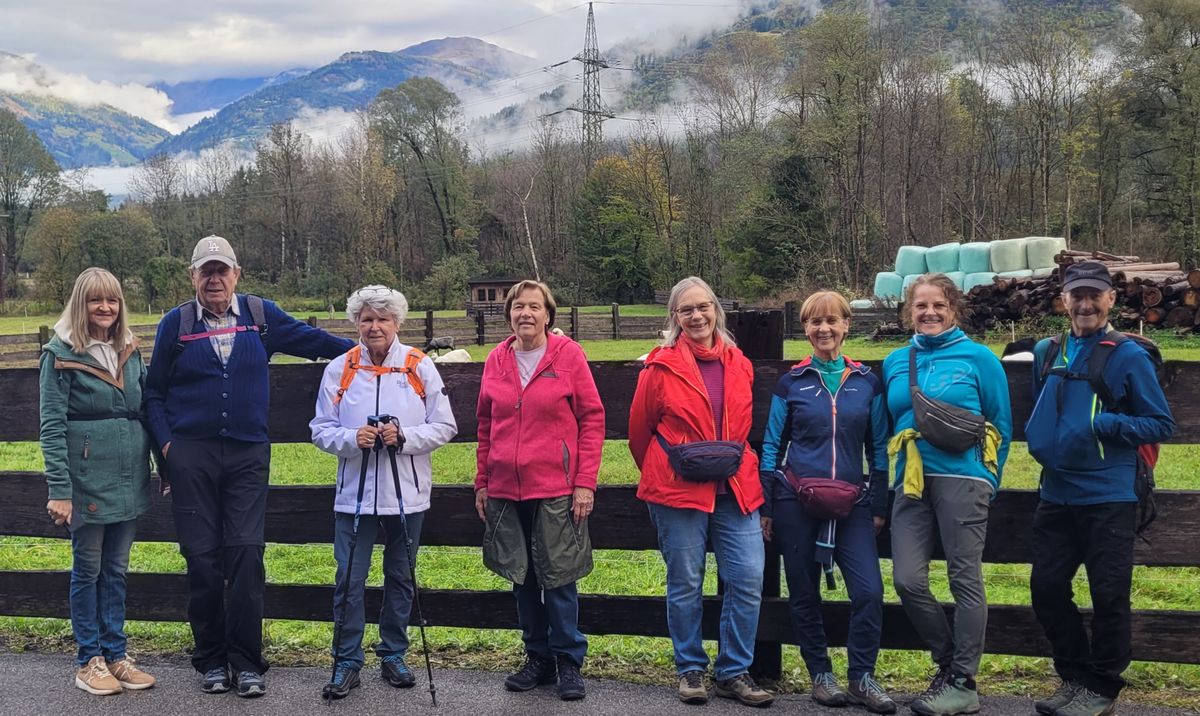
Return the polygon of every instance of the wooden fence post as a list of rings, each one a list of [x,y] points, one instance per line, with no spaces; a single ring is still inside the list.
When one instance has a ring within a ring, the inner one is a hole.
[[[318,327],[317,323],[318,319],[315,315],[311,315],[307,318],[306,323],[311,327]]]
[[[797,338],[796,324],[798,318],[797,301],[787,301],[784,305],[783,313],[784,323],[784,340]]]
[[[43,325],[39,326],[38,337],[39,348],[46,345],[50,339],[50,327]]]
[[[727,312],[727,327],[733,334],[739,347],[748,358],[755,359],[781,360],[783,356],[784,331],[783,326],[783,312],[779,310],[764,311],[756,310]]]
[[[571,339],[577,342],[579,339],[579,311],[577,306],[572,306],[570,310],[571,332]]]
[[[621,336],[620,325],[620,308],[618,303],[612,303],[612,336],[613,340],[619,340]]]
[[[476,323],[477,345],[481,346],[485,345],[485,322],[486,320],[484,311],[481,310],[476,312]]]
[[[427,344],[434,338],[434,311],[431,309],[427,309],[425,313],[425,336]]]

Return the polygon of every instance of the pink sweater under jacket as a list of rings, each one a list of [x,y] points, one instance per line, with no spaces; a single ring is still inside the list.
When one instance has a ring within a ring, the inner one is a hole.
[[[605,433],[605,412],[582,348],[569,338],[549,334],[545,354],[526,387],[522,390],[511,336],[490,352],[484,367],[477,407],[478,437],[476,489],[488,488],[488,497],[515,500],[553,498],[571,494],[575,486],[595,489]]]

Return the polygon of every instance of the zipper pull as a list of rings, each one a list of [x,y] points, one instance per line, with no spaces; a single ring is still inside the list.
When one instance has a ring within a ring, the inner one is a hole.
[[[83,447],[83,451],[82,456],[85,460],[89,458],[90,448],[90,436],[85,436]]]
[[[515,410],[519,411],[521,407],[523,400],[523,398],[519,398],[515,406]]]

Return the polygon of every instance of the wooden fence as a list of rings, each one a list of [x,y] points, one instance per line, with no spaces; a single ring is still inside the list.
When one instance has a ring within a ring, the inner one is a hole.
[[[852,317],[849,336],[870,336],[880,324],[899,322],[899,308],[889,308],[879,307],[868,309],[856,309],[852,311]],[[805,339],[804,329],[800,317],[800,309],[801,303],[796,301],[787,301],[784,306],[784,334],[786,339]]]
[[[1159,494],[1160,517],[1147,534],[1151,544],[1136,543],[1135,563],[1155,567],[1200,566],[1200,552],[1193,543],[1200,532],[1200,491],[1164,491]],[[269,491],[266,540],[278,543],[331,543],[333,486],[272,486]],[[1133,657],[1140,660],[1200,664],[1200,611],[1137,610],[1133,615]],[[592,634],[667,636],[665,606],[662,596],[581,594],[581,629]],[[270,436],[275,442],[307,442],[321,364],[271,366]],[[590,526],[596,549],[656,550],[656,534],[632,486],[601,486]],[[431,625],[479,628],[517,628],[511,591],[428,590],[422,604]],[[1037,497],[1032,490],[1003,490],[992,506],[984,558],[989,563],[1029,563],[1031,554],[1031,521]],[[64,571],[0,571],[0,615],[67,617],[69,573]],[[45,519],[45,484],[40,474],[0,473],[7,505],[0,513],[0,535],[66,538],[64,529]],[[421,544],[447,546],[478,546],[483,528],[475,513],[470,485],[435,486],[431,520],[426,521]],[[782,643],[795,643],[785,599],[781,598],[779,556],[769,553],[755,672],[768,677],[779,675]],[[130,619],[185,621],[184,574],[130,574],[128,603]],[[993,605],[989,607],[987,650],[993,654],[1048,655],[1049,648],[1029,606]],[[0,422],[0,441],[37,440],[38,427],[37,373],[35,369],[0,369],[0,393],[6,396],[7,419]],[[640,366],[631,362],[597,362],[591,366],[606,407],[606,438],[625,439],[631,398]],[[273,584],[266,591],[266,618],[330,621],[333,586]],[[1191,402],[1200,387],[1200,363],[1167,362],[1168,396],[1179,426],[1174,442],[1200,443],[1200,402]],[[477,427],[474,408],[483,366],[477,364],[439,365],[460,427],[456,441],[475,441]],[[755,360],[753,441],[761,441],[771,389],[790,363],[778,360]],[[898,604],[885,605],[883,647],[898,649],[924,648]],[[159,498],[138,525],[140,541],[175,541],[169,501]],[[1017,426],[1022,426],[1031,408],[1028,365],[1006,365]],[[847,602],[825,602],[824,617],[831,644],[845,645],[849,613]],[[703,621],[705,639],[718,637],[719,596],[706,596]],[[377,615],[382,591],[368,589],[367,615]],[[889,532],[884,530],[879,539],[880,555],[890,556]]]

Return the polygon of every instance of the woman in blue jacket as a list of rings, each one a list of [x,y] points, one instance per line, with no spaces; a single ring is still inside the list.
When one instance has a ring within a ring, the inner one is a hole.
[[[843,356],[842,346],[849,329],[851,307],[839,293],[827,291],[813,294],[802,305],[800,317],[814,352],[780,378],[774,390],[764,444],[761,479],[766,502],[761,509],[764,538],[775,541],[783,556],[788,586],[791,617],[812,682],[812,699],[825,706],[865,705],[873,713],[893,714],[897,706],[873,677],[881,637],[883,589],[875,538],[885,523],[887,500],[887,441],[889,434],[881,383],[869,368]],[[831,577],[834,561],[839,565],[849,591],[851,610],[848,640],[848,690],[843,690],[832,671],[822,619],[820,587],[822,571]],[[796,479],[823,478],[844,481],[860,487],[862,493],[852,512],[843,519],[827,520],[810,515],[797,499]],[[864,471],[864,457],[870,474]]]
[[[916,331],[910,345],[893,351],[885,360],[883,370],[887,404],[895,433],[888,450],[896,455],[896,496],[891,517],[894,583],[910,622],[928,645],[938,670],[928,689],[909,706],[915,713],[936,716],[978,712],[979,702],[974,680],[983,650],[987,616],[982,561],[990,502],[998,489],[1011,438],[1012,425],[1008,383],[1000,361],[986,346],[974,342],[957,326],[963,295],[947,276],[934,273],[919,277],[906,292],[904,318]],[[985,439],[964,452],[948,452],[935,446],[921,436],[914,417],[909,365],[916,365],[915,386],[926,396],[983,417],[989,425]],[[938,538],[945,554],[950,590],[956,603],[953,627],[929,587],[928,572]]]

